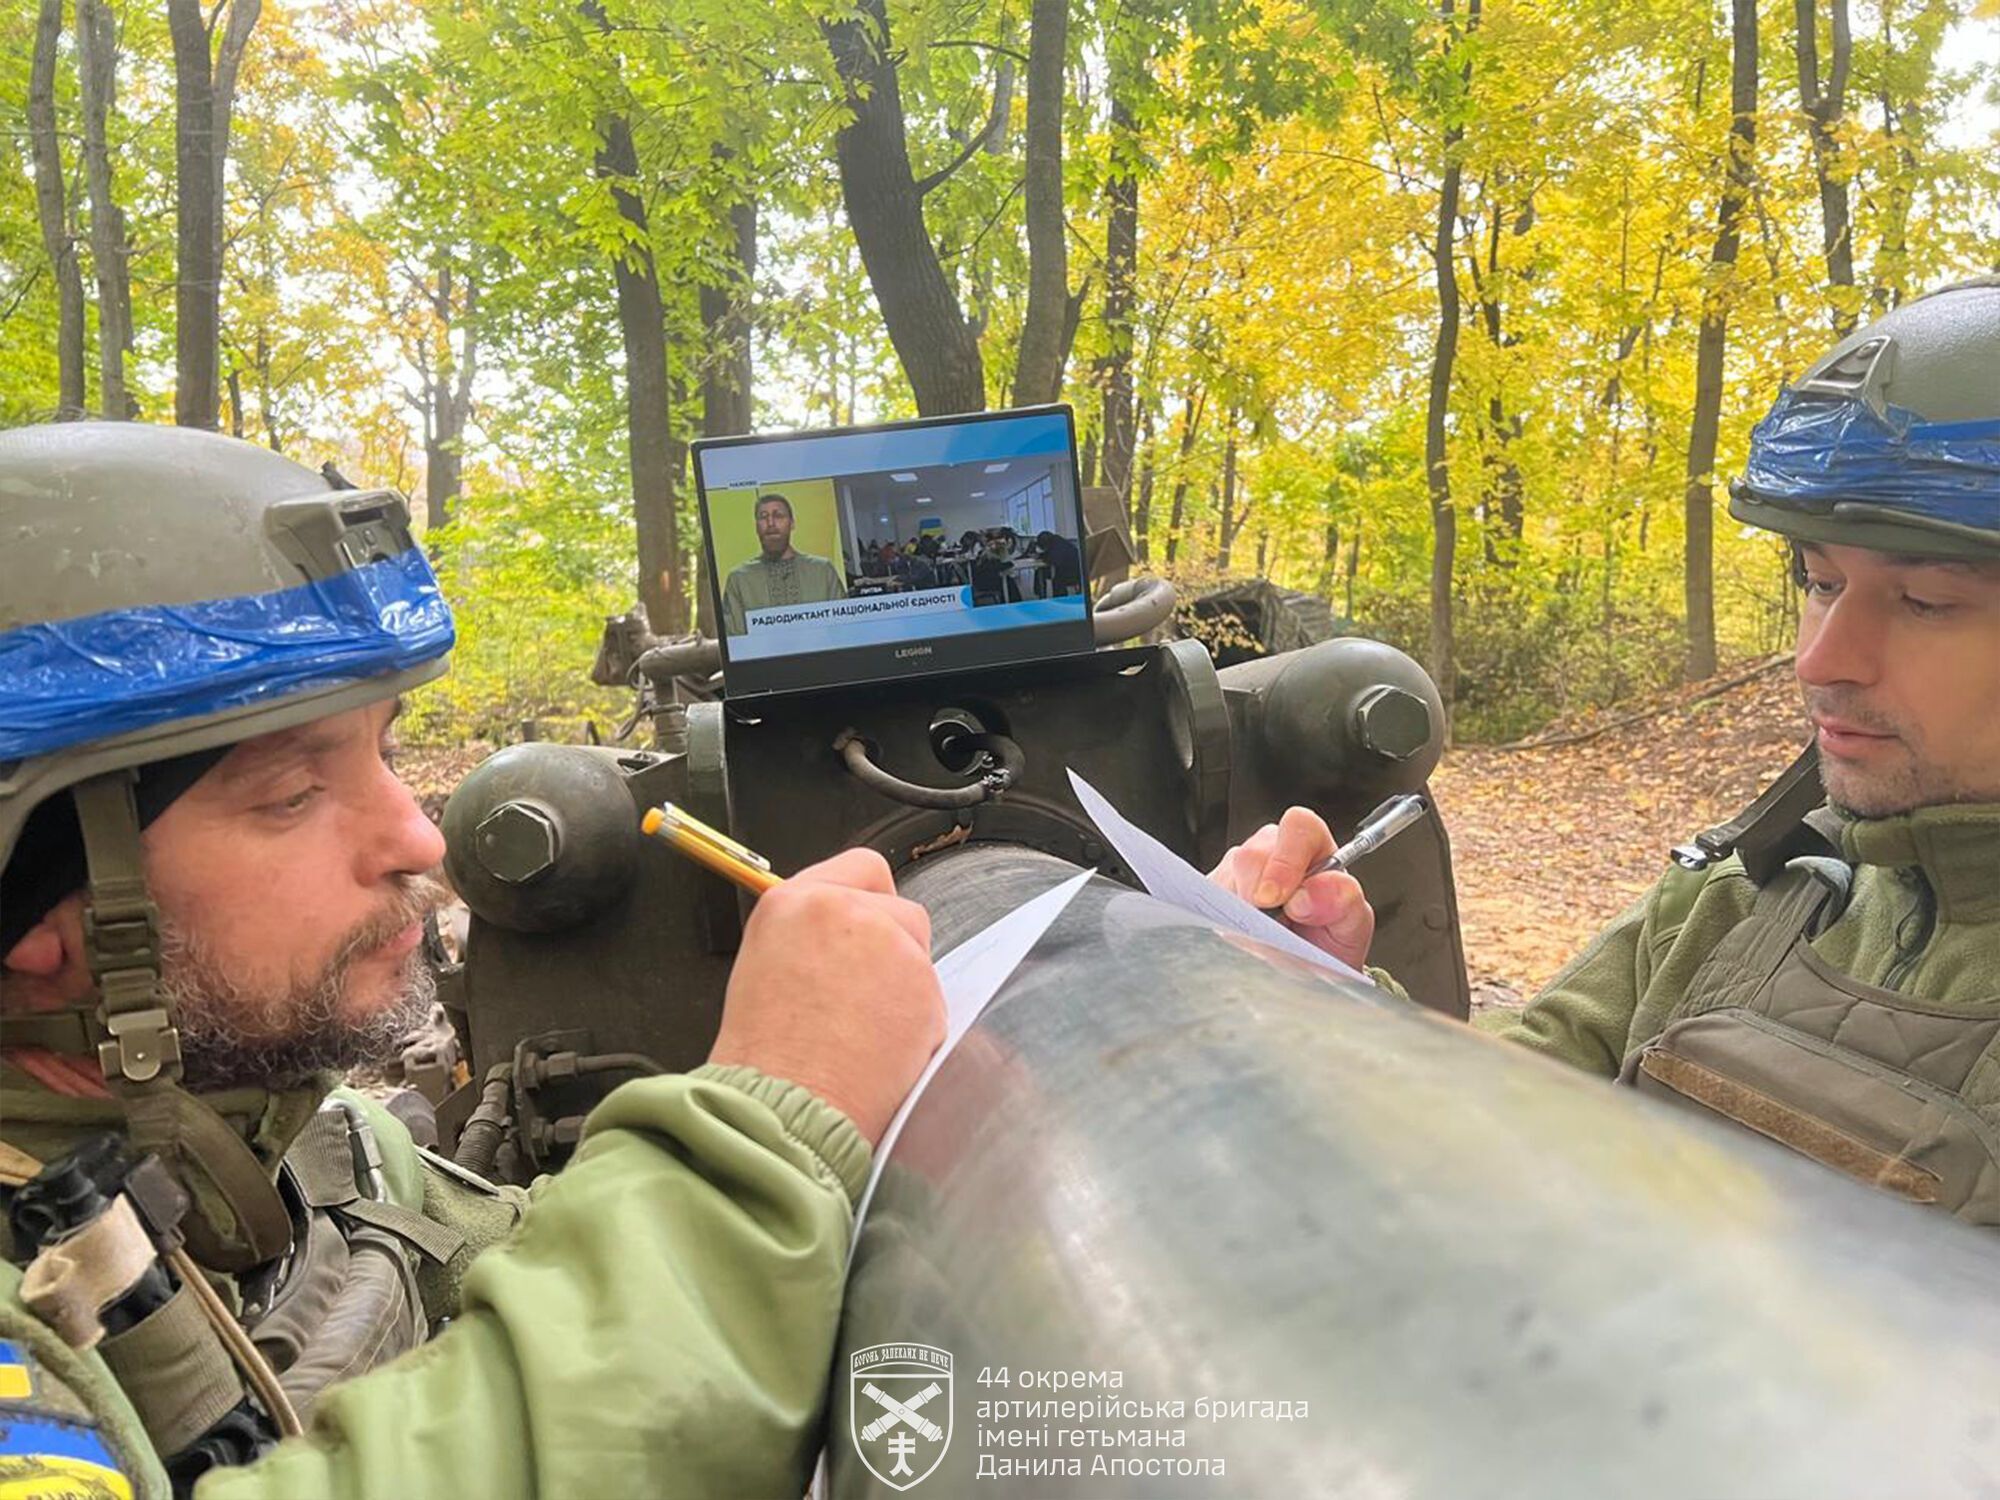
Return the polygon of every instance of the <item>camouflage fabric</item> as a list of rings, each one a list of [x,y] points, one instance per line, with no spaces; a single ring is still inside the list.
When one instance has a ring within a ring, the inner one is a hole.
[[[1991,876],[2000,852],[2000,807],[1955,806],[1838,824],[1841,855],[1853,871],[1847,904],[1806,864],[1794,864],[1760,887],[1734,857],[1702,872],[1675,870],[1555,979],[1506,1035],[1535,1049],[1723,1116],[1860,1180],[1983,1225],[2000,1225],[2000,893]]]
[[[2000,867],[2000,806],[1957,805],[1928,808],[1891,818],[1846,820],[1840,828],[1841,854],[1855,867],[1853,892],[1840,918],[1810,943],[1814,955],[1839,974],[1943,1008],[1966,1007],[2000,995],[2000,886],[1991,873]],[[1674,869],[1554,978],[1505,1035],[1526,1046],[1610,1078],[1617,1075],[1627,1056],[1662,1032],[1713,948],[1750,913],[1759,889],[1735,857],[1699,873]]]
[[[483,1188],[420,1152],[386,1109],[360,1099],[380,1144],[391,1203],[452,1230],[453,1253],[418,1270],[427,1316],[453,1319],[440,1337],[393,1363],[329,1389],[316,1401],[307,1432],[252,1465],[205,1476],[199,1499],[434,1494],[713,1496],[803,1494],[816,1448],[843,1287],[854,1203],[871,1153],[848,1120],[803,1089],[744,1068],[706,1069],[625,1084],[592,1113],[576,1160],[529,1191]],[[135,1413],[97,1353],[70,1350],[14,1299],[19,1270],[0,1262],[0,1338],[36,1357],[39,1387],[67,1404],[65,1419],[99,1435],[109,1466],[140,1495],[165,1495],[165,1478]],[[44,1118],[35,1133],[45,1149],[60,1143]],[[271,1117],[268,1100],[243,1119]]]

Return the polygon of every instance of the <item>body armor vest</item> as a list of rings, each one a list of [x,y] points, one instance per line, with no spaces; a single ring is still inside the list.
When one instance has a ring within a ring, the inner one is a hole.
[[[428,1272],[449,1262],[468,1243],[464,1234],[392,1199],[369,1115],[352,1100],[336,1095],[326,1101],[286,1152],[277,1174],[277,1194],[290,1218],[289,1247],[271,1263],[233,1278],[240,1306],[236,1319],[301,1421],[309,1421],[314,1402],[331,1386],[394,1359],[430,1336],[434,1319],[426,1304]],[[199,1308],[192,1288],[184,1284],[161,1307],[93,1344],[180,1494],[215,1462],[242,1462],[276,1441],[277,1430],[246,1398],[245,1373]]]
[[[1796,860],[1763,883],[1749,915],[1736,925],[1703,963],[1661,1033],[1626,1056],[1619,1081],[1716,1113],[1864,1182],[1980,1225],[2000,1225],[2000,1105],[1969,1102],[1967,1085],[2000,1065],[2000,997],[1938,1007],[1842,975],[1814,951],[1810,941],[1838,915],[1846,882],[1828,877],[1825,860]]]
[[[254,1342],[271,1363],[302,1420],[325,1387],[382,1364],[422,1342],[430,1330],[415,1274],[426,1244],[447,1259],[459,1241],[448,1230],[388,1201],[370,1128],[361,1113],[335,1100],[325,1104],[286,1155],[280,1185],[294,1214],[292,1249],[246,1298],[243,1320]],[[449,1245],[430,1240],[432,1233],[451,1237]]]

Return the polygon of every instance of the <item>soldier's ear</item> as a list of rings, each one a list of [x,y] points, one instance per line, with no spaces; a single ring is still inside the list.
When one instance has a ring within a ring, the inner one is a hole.
[[[82,969],[85,963],[82,951],[82,893],[76,893],[56,905],[19,939],[0,961],[0,967],[12,974],[42,979],[54,979],[72,966]]]

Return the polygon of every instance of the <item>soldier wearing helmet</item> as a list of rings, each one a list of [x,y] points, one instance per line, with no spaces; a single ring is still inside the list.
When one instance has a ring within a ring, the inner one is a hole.
[[[1674,851],[1675,868],[1550,983],[1509,1033],[1515,1042],[1752,1129],[1858,1179],[1982,1225],[2000,1225],[2000,277],[1952,285],[1901,307],[1843,341],[1780,398],[1756,431],[1731,513],[1790,539],[1802,599],[1796,670],[1815,740],[1802,759],[1746,812]],[[1300,885],[1299,874],[1331,845],[1324,823],[1298,808],[1229,854],[1217,876],[1263,906],[1286,903],[1287,918],[1351,961],[1364,957],[1374,920],[1357,884],[1333,873]]]
[[[452,619],[394,493],[352,490],[252,445],[184,429],[85,423],[0,434],[0,1186],[19,1189],[0,1235],[0,1404],[10,1475],[58,1493],[252,1495],[508,1493],[795,1494],[804,1491],[834,1341],[852,1214],[871,1148],[943,1032],[923,910],[897,897],[881,859],[850,851],[765,897],[748,926],[708,1067],[627,1084],[595,1111],[572,1167],[527,1194],[499,1190],[415,1146],[403,1125],[372,1101],[331,1087],[334,1070],[378,1057],[430,1003],[417,948],[442,844],[384,758],[398,695],[442,672]],[[62,1209],[110,1204],[70,1233]],[[418,1359],[390,1363],[451,1323]]]

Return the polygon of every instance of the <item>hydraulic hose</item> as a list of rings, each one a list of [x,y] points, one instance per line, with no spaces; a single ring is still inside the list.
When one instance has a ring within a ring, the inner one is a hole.
[[[662,686],[681,676],[705,678],[721,669],[720,643],[713,639],[696,636],[653,646],[638,656],[633,668],[634,677],[642,675]]]
[[[503,1138],[511,1092],[511,1066],[502,1062],[489,1070],[482,1087],[480,1101],[462,1129],[453,1157],[455,1163],[483,1177],[491,1177],[498,1150]]]
[[[956,742],[965,749],[984,753],[986,768],[978,781],[962,786],[947,788],[931,787],[903,780],[875,765],[869,757],[866,744],[855,729],[844,729],[834,742],[851,773],[872,791],[898,802],[925,809],[954,810],[973,807],[1003,795],[1025,768],[1025,755],[1010,737],[991,733],[966,734]]]
[[[1125,581],[1112,587],[1098,600],[1093,616],[1094,640],[1101,647],[1141,637],[1167,621],[1173,613],[1177,598],[1174,585],[1166,579],[1148,576]]]

